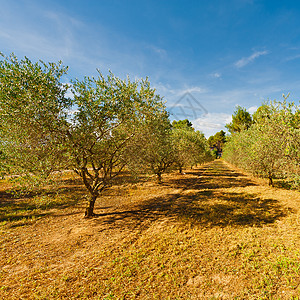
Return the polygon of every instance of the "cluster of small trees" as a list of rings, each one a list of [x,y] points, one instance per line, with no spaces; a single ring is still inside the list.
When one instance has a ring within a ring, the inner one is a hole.
[[[131,149],[135,155],[139,153],[138,157],[131,160],[131,166],[133,170],[138,169],[142,166],[144,170],[152,173],[156,175],[158,184],[162,182],[162,174],[168,170],[173,169],[178,169],[179,173],[182,173],[183,168],[190,167],[191,169],[194,165],[206,163],[214,158],[208,146],[207,141],[203,133],[194,130],[191,123],[187,119],[183,120],[175,121],[171,124],[168,118],[167,112],[165,110],[164,114],[160,115],[152,120],[141,130],[141,134],[138,142],[133,145]]]
[[[173,121],[172,125],[173,127],[172,132],[173,150],[175,154],[175,163],[180,173],[182,173],[183,168],[189,166],[192,168],[195,165],[204,163],[213,159],[212,154],[208,146],[208,144],[203,133],[194,130],[188,120],[181,121]]]
[[[284,101],[280,102],[271,102],[264,104],[258,108],[250,120],[251,115],[240,107],[234,116],[239,115],[247,115],[247,118],[243,118],[239,122],[240,126],[236,126],[234,118],[227,128],[231,131],[232,135],[228,138],[223,157],[230,162],[261,177],[268,178],[271,186],[275,178],[284,178],[290,180],[294,185],[299,187],[300,181],[300,116],[299,105],[287,102],[287,97],[284,97]],[[244,119],[246,123],[242,125]]]
[[[100,72],[97,78],[86,77],[82,80],[73,80],[70,85],[61,82],[68,69],[61,64],[39,62],[33,63],[27,58],[20,60],[13,54],[8,57],[1,54],[0,69],[0,148],[1,172],[12,175],[16,174],[20,178],[27,177],[39,181],[44,181],[55,171],[71,169],[80,176],[90,196],[88,205],[85,213],[87,217],[93,216],[95,201],[102,191],[111,184],[113,178],[117,176],[126,168],[148,170],[157,175],[159,182],[163,172],[175,164],[181,171],[184,166],[197,164],[212,159],[204,135],[188,126],[185,121],[171,124],[161,97],[151,88],[148,80],[134,81],[119,79],[111,73],[105,78]],[[71,92],[73,97],[66,96]]]

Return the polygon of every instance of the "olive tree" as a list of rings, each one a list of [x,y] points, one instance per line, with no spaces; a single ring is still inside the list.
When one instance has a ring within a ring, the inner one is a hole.
[[[10,174],[20,174],[24,175],[31,174],[38,175],[35,177],[44,180],[48,177],[51,172],[58,170],[64,165],[65,150],[61,139],[69,125],[67,121],[68,112],[72,105],[70,100],[65,97],[68,87],[60,82],[61,77],[67,72],[67,68],[60,63],[56,64],[51,63],[47,64],[41,62],[37,63],[33,63],[27,58],[20,61],[13,55],[6,57],[3,54],[0,63],[0,127],[1,151],[4,158],[3,162]]]
[[[172,134],[173,145],[175,158],[175,162],[177,166],[180,174],[182,172],[183,168],[188,166],[192,167],[198,163],[202,163],[212,159],[208,145],[207,141],[205,138],[204,134],[199,131],[195,131],[194,128],[187,126],[182,126],[180,127],[173,127]]]
[[[61,83],[61,78],[68,70],[60,63],[33,63],[27,58],[19,61],[14,55],[7,57],[2,55],[3,59],[0,63],[0,95],[1,125],[1,143],[4,147],[6,155],[12,151],[7,160],[14,170],[20,173],[26,170],[30,175],[45,173],[46,176],[55,170],[72,169],[81,177],[90,196],[85,214],[88,218],[93,216],[95,202],[99,195],[126,166],[130,142],[139,137],[140,126],[149,118],[162,110],[161,98],[157,95],[147,79],[139,81],[122,80],[116,77],[111,73],[105,78],[100,72],[97,78],[85,77],[82,81],[78,80],[72,81],[72,91],[74,96],[70,99],[65,96],[69,86]]]
[[[226,144],[224,156],[225,159],[259,176],[264,177],[269,179],[269,184],[273,185],[274,178],[288,178],[299,184],[300,170],[300,154],[299,150],[300,144],[300,130],[299,107],[293,103],[288,103],[286,97],[283,102],[271,102],[268,104],[263,104],[254,115],[254,124],[247,130],[234,133]]]
[[[136,156],[139,152],[138,159],[131,160],[135,164],[135,168],[139,168],[156,175],[158,184],[162,183],[162,174],[169,170],[173,165],[175,161],[174,151],[172,143],[171,126],[166,110],[162,110],[161,112],[148,119],[141,127],[140,136],[137,143],[131,146],[132,152],[132,156]]]

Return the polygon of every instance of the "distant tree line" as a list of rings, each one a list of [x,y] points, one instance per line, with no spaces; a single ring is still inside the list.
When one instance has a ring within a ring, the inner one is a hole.
[[[218,132],[214,135],[209,137],[208,139],[208,143],[213,153],[213,156],[216,158],[220,158],[222,155],[223,149],[226,142],[226,132],[222,130],[219,132]]]
[[[300,187],[300,115],[299,106],[292,102],[288,102],[286,96],[282,102],[276,101],[271,101],[260,106],[252,117],[245,109],[238,107],[233,116],[233,120],[227,127],[231,133],[227,140],[223,157],[228,161],[260,177],[268,178],[270,186],[274,184],[274,179],[278,178],[289,180],[295,187]]]
[[[202,133],[194,130],[188,120],[170,122],[168,114],[161,98],[150,85],[148,79],[138,81],[122,80],[111,73],[106,77],[98,70],[98,77],[86,77],[82,80],[72,80],[70,85],[61,82],[68,69],[61,62],[57,63],[32,62],[27,58],[20,60],[13,54],[7,57],[1,53],[0,71],[0,171],[4,174],[16,175],[18,181],[45,184],[54,172],[70,169],[79,175],[89,195],[88,205],[84,214],[88,217],[94,216],[94,207],[96,200],[106,188],[112,184],[114,178],[126,169],[137,173],[147,171],[157,175],[158,182],[161,182],[163,173],[172,168],[178,168],[179,172],[185,167],[208,161],[213,159],[206,140]]]

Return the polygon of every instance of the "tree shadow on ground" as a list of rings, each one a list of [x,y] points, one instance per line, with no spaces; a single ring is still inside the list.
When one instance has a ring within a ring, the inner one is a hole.
[[[30,221],[30,220],[50,215],[57,215],[57,213],[49,210],[57,209],[62,210],[75,206],[79,209],[78,205],[86,198],[87,191],[83,185],[81,178],[75,177],[71,178],[66,178],[58,179],[55,184],[38,190],[32,191],[20,190],[12,189],[4,191],[0,191],[0,222],[17,222],[22,220],[25,226],[26,220]],[[133,177],[130,173],[124,171],[119,178],[115,178],[112,185],[115,187],[123,186],[125,184],[133,184],[137,182],[137,179]],[[148,177],[143,175],[140,178],[138,182],[143,182],[148,180]],[[45,197],[47,201],[35,201],[40,197]],[[111,192],[109,188],[104,192],[110,194],[115,192],[114,188]],[[83,214],[85,207],[82,207],[81,213]],[[58,216],[64,215],[61,211]],[[11,226],[18,226],[16,223]]]
[[[238,187],[257,186],[257,183],[248,178],[243,174],[239,172],[229,169],[222,162],[216,161],[211,164],[212,165],[202,166],[202,167],[187,171],[184,172],[189,177],[184,177],[178,174],[177,178],[170,179],[164,184],[171,186],[175,188],[190,189],[207,189],[232,188]]]
[[[271,199],[263,199],[255,194],[228,192],[221,191],[218,189],[251,186],[257,185],[249,179],[243,174],[229,170],[222,162],[218,162],[187,173],[188,177],[172,178],[166,181],[164,185],[181,189],[180,193],[170,194],[159,197],[153,198],[133,207],[129,206],[102,214],[97,215],[96,221],[112,227],[118,226],[123,227],[136,228],[157,220],[167,218],[171,218],[207,227],[246,226],[262,226],[266,224],[272,224],[277,220],[287,215],[291,210],[281,206],[277,200]]]
[[[196,177],[190,178],[186,178],[172,179],[167,182],[167,185],[170,185],[176,188],[189,189],[211,189],[226,188],[243,187],[252,186],[256,186],[257,184],[250,180],[250,179],[238,176],[226,176],[226,174],[218,176],[218,177],[210,175],[198,175],[197,173],[193,173]]]
[[[162,197],[157,197],[144,202],[131,208],[97,215],[97,220],[105,225],[136,228],[148,222],[166,218],[172,218],[177,220],[207,227],[212,227],[217,226],[221,227],[232,226],[262,226],[266,224],[271,224],[280,218],[285,217],[290,210],[279,205],[278,201],[271,199],[262,199],[253,194],[235,193],[227,193],[223,194],[214,192],[208,193],[205,191],[194,192],[187,195],[181,194],[173,194]]]
[[[46,190],[33,192],[29,192],[25,194],[21,194],[8,191],[0,191],[0,222],[10,222],[24,220],[30,220],[46,216],[52,214],[49,210],[56,209],[65,209],[77,205],[82,199],[82,187],[73,186],[68,188],[62,187],[55,187],[50,190]]]

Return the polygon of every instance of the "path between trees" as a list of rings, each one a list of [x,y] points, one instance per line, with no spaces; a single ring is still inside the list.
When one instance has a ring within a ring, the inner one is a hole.
[[[289,192],[271,188],[260,184],[258,180],[250,177],[237,170],[222,160],[215,160],[215,161],[200,167],[193,170],[186,170],[184,175],[174,174],[165,175],[164,182],[159,188],[151,183],[145,184],[140,190],[142,197],[132,201],[128,204],[124,198],[117,208],[108,200],[108,206],[111,204],[110,208],[103,208],[103,203],[99,202],[98,214],[99,220],[107,224],[113,225],[123,222],[121,226],[137,226],[146,222],[158,220],[164,218],[173,218],[187,219],[192,222],[206,226],[226,226],[230,225],[245,226],[260,225],[274,222],[280,218],[286,215],[287,208],[281,206],[276,198],[282,199],[282,195],[287,200]],[[294,197],[293,192],[291,192],[292,198]]]
[[[119,184],[106,191],[96,204],[95,211],[98,217],[91,219],[83,219],[84,205],[80,202],[72,207],[55,207],[48,211],[40,211],[40,217],[22,222],[13,220],[2,223],[0,245],[0,299],[70,298],[107,299],[176,299],[209,299],[213,297],[223,299],[258,299],[262,297],[288,299],[300,294],[300,252],[300,215],[298,211],[300,202],[299,192],[272,188],[248,176],[221,160],[215,161],[192,170],[186,170],[184,176],[173,172],[163,177],[164,183],[158,186],[153,179],[133,184],[125,184],[121,179]],[[0,207],[4,208],[6,203],[2,192]],[[76,186],[75,194],[81,189]]]

